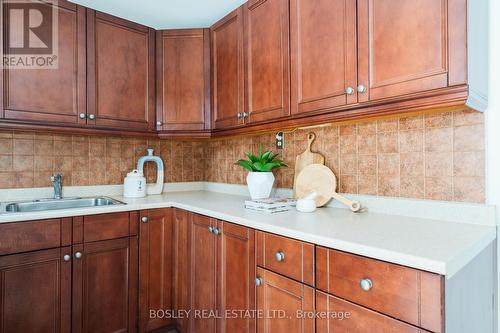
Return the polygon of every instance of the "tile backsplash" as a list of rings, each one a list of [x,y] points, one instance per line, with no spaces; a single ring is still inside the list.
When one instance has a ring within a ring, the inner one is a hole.
[[[276,171],[277,185],[281,187],[292,187],[295,158],[306,148],[308,131],[314,132],[317,137],[312,149],[325,155],[327,166],[333,169],[338,178],[339,191],[348,193],[470,202],[484,202],[485,197],[484,142],[484,117],[482,113],[469,110],[402,116],[383,119],[332,125],[327,127],[296,131],[285,134],[285,148],[279,152],[289,167]],[[63,135],[0,130],[0,188],[21,188],[50,186],[49,176],[55,172],[63,172],[65,185],[86,185],[121,184],[126,173],[135,168],[138,158],[146,154],[146,148],[151,147],[165,160],[166,176],[168,182],[206,181],[245,184],[246,171],[233,164],[237,159],[243,158],[246,151],[256,152],[261,146],[275,150],[273,133],[203,141],[184,141],[104,136]],[[151,164],[146,164],[146,175],[150,182],[156,177]]]
[[[358,194],[470,202],[485,202],[484,139],[484,117],[482,113],[469,110],[457,111],[394,117],[386,119],[343,124],[337,124],[327,127],[285,133],[285,147],[281,152],[283,158],[289,167],[275,172],[279,187],[293,187],[294,165],[296,156],[305,150],[307,143],[307,133],[313,131],[317,137],[311,150],[322,153],[325,157],[325,162],[337,175],[340,192]],[[245,184],[246,171],[233,164],[236,159],[243,158],[246,151],[257,152],[260,145],[275,150],[273,133],[260,135],[217,140],[212,140],[208,144],[205,179],[209,181]]]

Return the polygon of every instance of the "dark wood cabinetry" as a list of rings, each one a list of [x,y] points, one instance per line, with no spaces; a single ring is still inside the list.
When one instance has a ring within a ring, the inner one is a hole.
[[[243,10],[241,6],[211,27],[212,79],[212,109],[214,128],[219,129],[230,128],[244,123],[244,118],[242,117],[244,110],[244,84],[243,75],[244,71],[243,50]]]
[[[172,308],[172,296],[173,286],[172,282],[173,242],[173,228],[172,209],[157,209],[155,210],[141,211],[140,217],[139,260],[139,332],[146,332],[167,326],[172,324],[172,320],[165,318],[158,318],[150,315],[149,311],[168,310]]]
[[[357,102],[357,65],[356,0],[290,0],[291,70],[291,106],[292,114],[298,114],[334,108]]]
[[[314,289],[299,282],[292,280],[259,267],[257,270],[257,274],[260,285],[257,288],[257,311],[264,313],[263,317],[258,319],[257,331],[260,333],[306,333],[315,332],[315,321],[310,315],[314,310]],[[309,315],[301,316],[301,312]]]
[[[42,2],[42,6],[57,6],[58,26],[58,69],[14,69],[4,68],[0,69],[0,86],[1,90],[0,99],[0,117],[10,122],[21,122],[38,123],[48,125],[66,126],[86,123],[79,117],[80,113],[86,114],[86,44],[86,23],[85,8],[66,1],[60,0],[57,5]],[[10,31],[7,22],[2,20],[2,41],[8,40],[10,34],[18,35],[23,33],[23,30]],[[9,3],[2,2],[5,11],[9,10]],[[12,22],[11,26],[18,26],[22,23]]]
[[[289,101],[290,72],[289,53],[289,0],[250,0],[244,5],[245,59],[245,110],[248,115],[248,123],[277,119],[290,114]]]
[[[102,13],[87,9],[87,55],[88,101],[87,124],[102,128],[111,128],[135,131],[153,131],[155,126],[155,33],[153,29]]]
[[[71,256],[71,247],[59,248],[0,257],[0,332],[4,333],[19,332],[71,332],[71,261],[64,261],[64,255]]]
[[[168,133],[183,132],[201,135],[209,133],[210,125],[210,35],[209,29],[186,29],[182,30],[165,30],[156,32],[157,40],[157,129]]]

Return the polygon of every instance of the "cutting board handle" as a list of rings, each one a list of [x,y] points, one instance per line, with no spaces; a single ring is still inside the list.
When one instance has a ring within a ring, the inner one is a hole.
[[[312,144],[314,141],[316,137],[315,133],[311,132],[309,132],[308,135],[307,140],[308,138],[308,151],[311,151],[311,148]]]

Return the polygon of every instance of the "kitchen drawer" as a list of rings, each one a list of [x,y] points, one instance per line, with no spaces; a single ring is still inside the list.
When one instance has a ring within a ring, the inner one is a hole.
[[[317,288],[330,294],[334,295],[431,331],[439,333],[443,331],[443,298],[444,292],[442,276],[394,264],[324,248],[316,247]]]
[[[257,265],[309,285],[314,286],[314,245],[284,237],[259,231],[257,234]],[[278,258],[281,254],[282,258]]]
[[[136,216],[138,215],[134,212],[134,214],[127,212],[122,212],[120,213],[104,214],[79,217],[74,218],[73,229],[73,243],[91,242],[127,237],[136,229],[135,226],[136,221],[131,222],[131,215]]]
[[[316,333],[364,333],[368,332],[379,333],[426,333],[427,331],[365,308],[324,293],[316,290],[316,310],[318,314],[316,325],[317,328]],[[323,315],[328,313],[328,316]]]
[[[30,251],[45,249],[69,245],[71,244],[71,218],[66,218],[62,219],[53,219],[11,223],[6,223],[0,224],[0,255],[4,255]]]

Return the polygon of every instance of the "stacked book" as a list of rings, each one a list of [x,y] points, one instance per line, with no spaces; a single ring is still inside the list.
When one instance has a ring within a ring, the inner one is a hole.
[[[296,200],[288,198],[268,198],[270,199],[248,200],[245,201],[245,208],[249,209],[263,212],[268,213],[274,213],[281,212],[289,210],[296,205]]]

